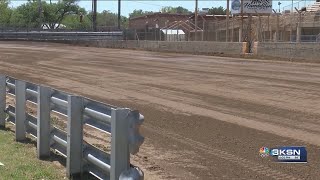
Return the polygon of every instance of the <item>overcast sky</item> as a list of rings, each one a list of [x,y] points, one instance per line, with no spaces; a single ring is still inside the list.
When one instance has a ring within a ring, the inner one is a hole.
[[[167,6],[181,6],[190,10],[190,11],[194,11],[195,5],[195,0],[189,0],[182,1],[174,0],[168,1],[156,0],[150,1],[142,0],[138,1],[134,0],[122,0],[122,15],[128,16],[129,13],[136,9],[141,9],[147,11],[159,11],[162,7]],[[117,12],[117,6],[118,0],[98,0],[98,11],[100,12],[104,10],[109,10],[112,12]],[[226,5],[226,0],[199,0],[199,9],[223,6],[225,9]],[[91,11],[91,0],[80,0],[79,5],[89,11]],[[292,1],[290,0],[281,0],[281,11],[284,6],[288,6],[288,9],[291,9],[291,5]],[[316,0],[302,0],[297,1],[295,0],[294,2],[298,7],[298,2],[300,1],[299,6],[304,6],[305,3],[310,4]],[[11,0],[11,6],[17,6],[26,2],[22,0]],[[279,10],[278,1],[273,0],[273,9]]]

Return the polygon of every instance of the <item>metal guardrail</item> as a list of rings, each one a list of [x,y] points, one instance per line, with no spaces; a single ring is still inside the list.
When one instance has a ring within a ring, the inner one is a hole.
[[[6,121],[15,125],[15,136],[17,141],[25,140],[27,133],[36,138],[37,142],[37,155],[39,159],[50,156],[50,150],[53,150],[66,158],[67,177],[74,177],[87,171],[100,179],[110,179],[112,180],[129,178],[134,179],[143,179],[143,173],[139,168],[130,166],[130,154],[136,154],[144,139],[139,133],[139,127],[145,118],[137,111],[133,111],[126,108],[118,108],[95,101],[84,97],[71,95],[61,91],[8,77],[0,74],[0,126],[4,127]],[[83,140],[83,125],[88,125],[102,132],[111,134],[111,154],[105,152],[84,141]],[[58,113],[67,117],[67,132],[64,131],[52,125],[50,114],[51,111]],[[37,118],[30,114],[26,113],[26,101],[37,105]],[[15,97],[15,107],[10,105],[6,107],[6,95],[10,95]]]
[[[57,32],[35,31],[31,31],[29,32],[0,32],[0,39],[9,40],[17,40],[21,39],[26,40],[30,39],[31,40],[123,40],[123,32],[121,31],[109,32]]]

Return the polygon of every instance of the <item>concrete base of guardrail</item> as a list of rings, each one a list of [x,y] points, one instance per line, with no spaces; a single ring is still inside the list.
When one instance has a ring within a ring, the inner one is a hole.
[[[214,55],[236,55],[238,56],[244,54],[247,50],[247,43],[241,43],[235,42],[237,43],[215,42],[187,42],[189,41],[181,42],[177,42],[155,41],[99,41],[86,41],[82,40],[74,41],[70,41],[66,40],[64,43],[83,46],[98,47],[110,48],[127,49],[148,50],[149,51],[166,52],[187,53],[191,54]],[[57,42],[62,42],[60,41],[54,41]]]
[[[253,46],[253,49],[254,57],[266,59],[287,60],[295,61],[314,62],[319,62],[320,60],[320,43],[304,43],[282,42],[277,42],[279,43],[271,42],[255,42]]]

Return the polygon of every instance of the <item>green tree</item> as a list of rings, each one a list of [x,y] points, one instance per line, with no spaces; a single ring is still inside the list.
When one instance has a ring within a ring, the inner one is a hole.
[[[4,26],[5,27],[9,25],[11,16],[12,15],[12,11],[9,7],[8,4],[9,6],[9,1],[7,0],[0,0],[0,26]]]
[[[226,9],[224,9],[221,5],[220,7],[216,8],[218,7],[213,7],[208,10],[208,14],[213,15],[225,15],[226,13]]]
[[[80,14],[70,14],[65,17],[62,22],[62,24],[66,26],[66,29],[72,29],[81,30],[90,31],[91,29],[91,20],[88,16],[87,12],[85,11],[83,12],[78,13]],[[80,17],[82,14],[82,20],[81,22]]]
[[[189,14],[192,12],[187,9],[180,6],[176,7],[166,6],[167,7],[163,7],[161,10],[162,13],[172,13],[185,14]]]
[[[34,1],[28,1],[27,3],[23,4],[12,10],[12,12],[10,20],[10,26],[15,27],[29,28],[33,28],[40,27],[40,25],[38,3]]]
[[[118,17],[116,13],[113,13],[109,11],[105,10],[100,13],[97,13],[97,26],[112,27],[118,26],[117,25],[117,21]]]
[[[76,3],[77,3],[77,0],[62,0],[57,3],[53,3],[49,4],[45,2],[43,2],[43,20],[44,26],[45,26],[49,29],[55,29],[60,27],[61,23],[66,16],[72,14],[78,14],[82,11],[83,14],[84,9],[80,8]]]
[[[152,14],[155,12],[149,11],[144,11],[140,9],[139,10],[135,10],[131,13],[129,13],[129,18],[139,17],[140,16],[144,16],[148,14]]]
[[[55,29],[59,28],[61,24],[65,17],[69,15],[73,15],[86,12],[85,10],[77,5],[77,0],[61,0],[56,3],[48,3],[42,0],[42,12],[40,18],[39,8],[39,4],[37,0],[29,0],[28,2],[19,6],[13,10],[12,15],[10,21],[11,25],[18,27],[29,28],[37,28],[43,26],[49,29]]]
[[[97,23],[98,29],[103,30],[112,30],[117,28],[118,16],[116,13],[113,13],[108,10],[105,10],[100,13],[98,11],[97,16]],[[127,27],[128,25],[128,18],[124,16],[121,16],[120,23],[121,27]],[[88,19],[90,19],[92,23],[92,13],[91,11],[88,15]]]

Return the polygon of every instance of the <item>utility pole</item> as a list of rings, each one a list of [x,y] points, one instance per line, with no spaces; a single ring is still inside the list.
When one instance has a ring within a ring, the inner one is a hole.
[[[198,21],[198,0],[195,0],[195,41],[197,41],[197,35]]]
[[[268,20],[267,24],[269,33],[269,41],[273,40],[272,39],[272,31],[270,27],[270,15],[268,15]]]
[[[42,4],[41,0],[38,0],[39,6],[39,16],[40,24],[39,31],[43,30],[42,29],[42,23],[43,25],[42,18]]]
[[[121,0],[118,0],[118,28],[120,31],[121,27]]]
[[[229,40],[229,4],[230,0],[227,0],[227,4],[226,15],[226,42],[230,41]]]
[[[239,30],[239,42],[242,42],[243,40],[243,31],[244,27],[243,22],[244,24],[243,15],[243,0],[241,0],[241,28]]]
[[[97,30],[97,0],[93,0],[93,31],[96,32]]]
[[[302,16],[302,12],[300,11],[296,8],[294,9],[298,12],[299,16],[299,19],[297,29],[296,42],[299,43],[301,42],[301,24]]]
[[[190,41],[190,31],[192,30],[191,27],[190,18],[188,21],[189,26],[188,29],[189,27],[188,36],[188,41]]]
[[[279,10],[279,14],[281,11],[281,4],[283,3],[279,2],[278,1]],[[292,11],[291,12],[292,14]]]
[[[203,20],[202,27],[202,41],[204,41],[204,37],[205,25],[205,20],[202,15],[202,22]]]
[[[276,15],[276,31],[275,38],[275,42],[278,42],[279,38],[279,16],[275,10],[273,8],[273,11]]]
[[[231,42],[235,41],[234,40],[234,15],[232,15],[232,25],[231,38]]]

